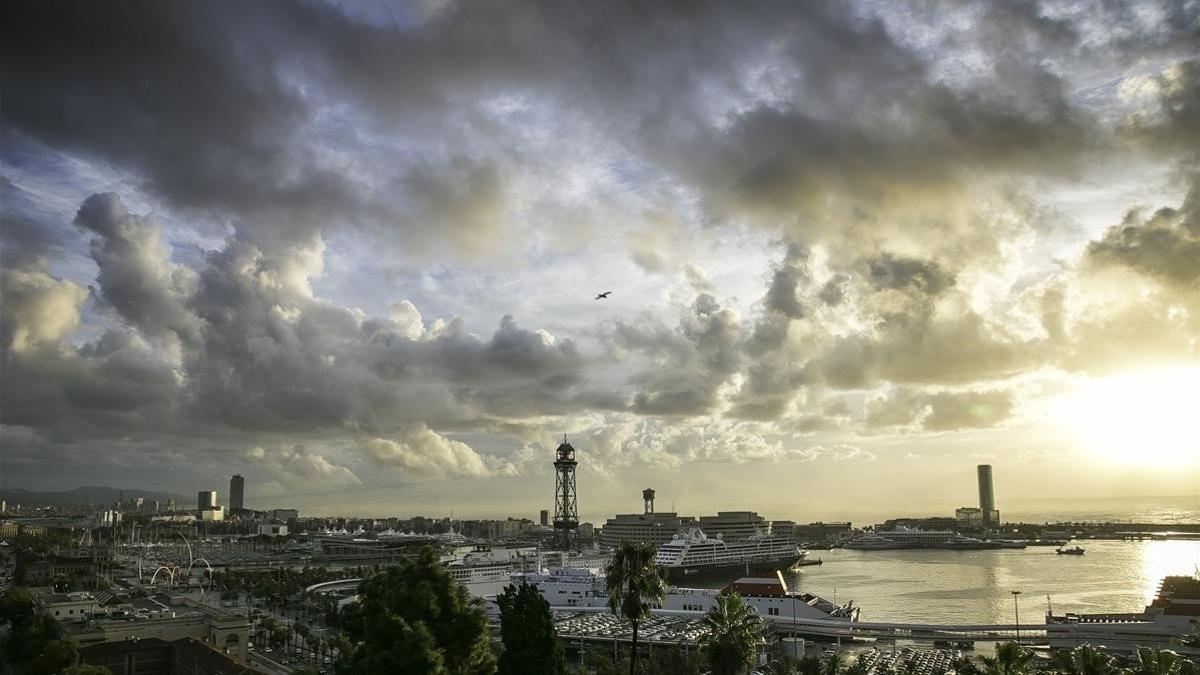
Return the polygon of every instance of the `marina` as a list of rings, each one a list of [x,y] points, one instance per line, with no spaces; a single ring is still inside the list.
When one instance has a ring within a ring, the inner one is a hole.
[[[861,551],[842,548],[821,553],[824,565],[791,570],[783,574],[793,588],[839,601],[853,599],[862,606],[863,620],[938,623],[1004,623],[1013,621],[1012,590],[1021,590],[1020,610],[1021,618],[1039,616],[1051,609],[1055,612],[1098,613],[1140,612],[1154,598],[1159,582],[1168,575],[1193,575],[1200,564],[1200,542],[1183,540],[1088,541],[1086,556],[1059,556],[1053,548],[1034,547],[1018,550],[1009,549],[960,551],[933,549],[881,550]]]

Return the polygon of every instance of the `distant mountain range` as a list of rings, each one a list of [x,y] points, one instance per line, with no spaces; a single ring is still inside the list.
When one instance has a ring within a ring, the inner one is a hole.
[[[171,498],[175,498],[180,506],[185,506],[190,503],[184,496],[167,493],[133,489],[121,489],[104,486],[85,486],[70,490],[55,492],[35,492],[17,488],[0,490],[0,499],[6,500],[9,505],[66,505],[85,506],[89,504],[102,505],[113,504],[123,493],[126,500],[142,497],[148,502],[158,499],[164,503]]]

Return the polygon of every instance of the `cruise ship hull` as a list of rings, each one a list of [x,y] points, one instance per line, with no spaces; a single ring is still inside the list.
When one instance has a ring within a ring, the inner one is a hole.
[[[754,573],[765,572],[785,571],[795,566],[804,556],[790,555],[785,557],[751,562],[741,562],[723,565],[687,566],[673,566],[659,565],[659,569],[663,572],[667,580],[673,583],[682,583],[689,580],[731,580]]]

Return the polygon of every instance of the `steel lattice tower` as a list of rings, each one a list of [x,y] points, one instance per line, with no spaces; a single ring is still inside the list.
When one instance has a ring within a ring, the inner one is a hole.
[[[565,435],[563,442],[556,450],[556,459],[554,463],[556,477],[554,527],[558,546],[563,550],[571,550],[576,546],[578,527],[578,517],[575,472],[576,465],[575,450],[567,441]]]

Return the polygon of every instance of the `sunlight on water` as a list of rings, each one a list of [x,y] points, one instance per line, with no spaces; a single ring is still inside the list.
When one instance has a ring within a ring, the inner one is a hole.
[[[1011,622],[1013,614],[1012,590],[1021,590],[1020,609],[1022,622],[1043,623],[1048,604],[1057,613],[1141,612],[1154,596],[1164,575],[1193,575],[1200,564],[1200,541],[1084,541],[1075,542],[1087,549],[1084,556],[1058,556],[1051,547],[1019,550],[968,551],[922,550],[872,551],[813,551],[810,557],[823,559],[824,565],[803,568],[789,575],[789,582],[800,590],[844,601],[852,598],[862,608],[864,620],[952,621],[959,622]]]
[[[1144,595],[1147,604],[1157,593],[1158,587],[1164,576],[1177,575],[1194,575],[1200,572],[1200,542],[1188,541],[1157,541],[1146,543],[1142,550],[1140,570],[1142,574]]]

